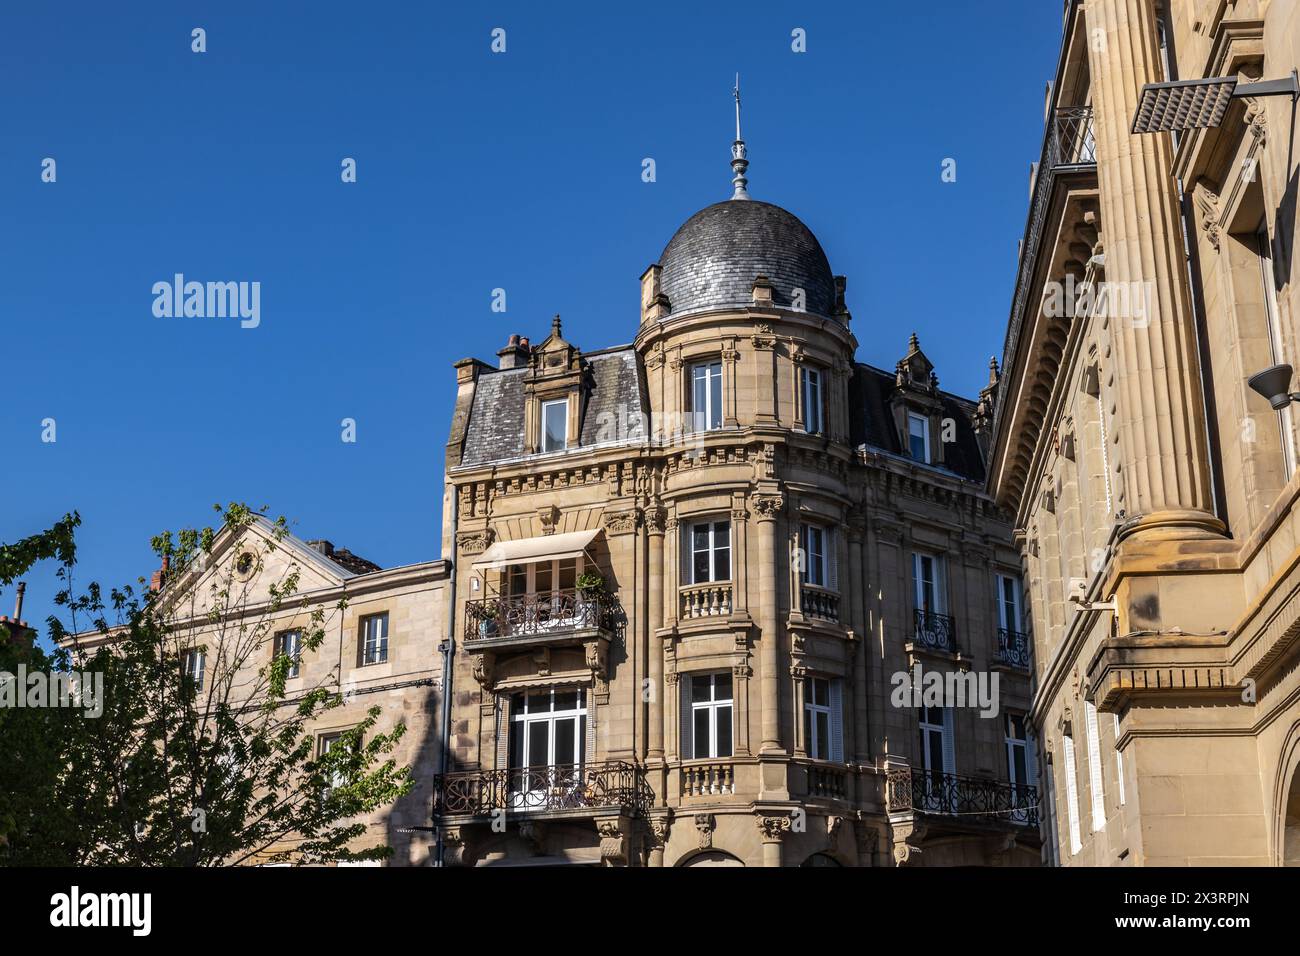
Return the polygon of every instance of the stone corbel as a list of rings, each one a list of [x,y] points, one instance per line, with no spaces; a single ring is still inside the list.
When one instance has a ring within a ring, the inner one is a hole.
[[[761,814],[755,817],[755,822],[761,842],[768,843],[776,843],[781,841],[785,834],[791,832],[793,824],[790,814]]]
[[[630,820],[621,816],[617,819],[601,820],[597,821],[597,828],[600,838],[600,856],[602,864],[609,866],[626,865],[628,858]]]
[[[716,826],[716,820],[713,814],[701,813],[694,815],[694,824],[698,832],[698,845],[700,849],[705,850],[712,848],[713,833]]]
[[[537,509],[537,515],[543,535],[550,535],[554,534],[560,517],[560,513],[558,507],[550,505]]]
[[[456,539],[459,552],[463,555],[473,555],[482,553],[492,544],[495,535],[491,528],[459,532]]]
[[[603,524],[607,534],[613,536],[631,533],[635,532],[641,523],[642,514],[639,508],[617,512],[605,512],[602,517]]]
[[[475,680],[485,689],[490,689],[494,683],[495,659],[495,654],[489,650],[472,656],[472,670]]]
[[[466,866],[466,845],[462,831],[460,827],[444,827],[440,832],[443,850],[443,861],[445,866]]]
[[[519,835],[522,840],[527,843],[535,856],[543,854],[545,847],[546,830],[545,825],[536,821],[524,819],[519,825]]]

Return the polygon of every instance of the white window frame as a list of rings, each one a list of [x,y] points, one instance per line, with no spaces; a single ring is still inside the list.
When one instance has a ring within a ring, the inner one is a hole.
[[[690,722],[687,731],[691,754],[688,759],[700,760],[707,759],[730,759],[734,754],[735,719],[734,696],[734,677],[728,672],[703,672],[687,675],[685,680],[680,682],[689,706],[683,708],[684,713],[689,715]],[[729,711],[731,731],[731,739],[727,741],[727,754],[720,753],[718,727],[718,717],[721,710]],[[696,714],[701,711],[708,711],[708,739],[704,754],[700,754],[700,742],[696,736]],[[717,697],[717,679],[721,676],[731,677],[731,696]],[[697,702],[694,698],[694,691],[701,682],[707,682],[709,689],[709,700]]]
[[[696,520],[688,525],[688,536],[685,544],[689,571],[690,585],[732,581],[734,574],[734,557],[731,544],[731,519]],[[709,577],[702,580],[696,578],[696,554],[709,554]],[[695,544],[696,530],[707,527],[708,533],[708,545],[706,549],[697,549]],[[718,554],[723,551],[727,552],[728,573],[726,577],[718,577]],[[726,525],[725,543],[719,544],[719,525]]]
[[[545,400],[540,403],[540,433],[539,448],[544,453],[563,451],[568,445],[568,410],[569,402],[567,398]],[[550,434],[547,426],[549,413],[558,408],[563,418],[562,438],[558,446],[552,446],[550,439]]]
[[[566,559],[557,558],[506,566],[503,589],[508,597],[536,597],[540,595],[537,589],[537,570],[543,566],[549,566],[551,577],[551,587],[543,593],[551,596],[563,591],[559,586],[561,566]],[[512,589],[513,585],[510,571],[512,567],[521,567],[525,569],[526,591],[517,594]],[[575,583],[584,572],[584,555],[574,556],[575,568]]]
[[[1104,786],[1102,777],[1097,710],[1093,702],[1084,700],[1086,738],[1090,788],[1090,804],[1092,832],[1103,830],[1106,822],[1105,813]]]
[[[945,596],[943,559],[939,555],[922,551],[913,551],[912,573],[914,593],[913,597],[915,609],[943,615],[947,613],[946,594]],[[925,599],[923,571],[926,559],[930,562],[931,570],[930,584],[933,596],[933,600],[927,608]]]
[[[723,423],[724,389],[722,374],[722,363],[719,358],[694,363],[689,366],[688,383],[688,393],[692,431],[709,431],[721,429]],[[701,395],[696,393],[701,383],[704,408],[699,408]]]
[[[1066,779],[1068,827],[1070,841],[1071,855],[1076,855],[1082,850],[1077,783],[1077,776],[1074,745],[1071,735],[1064,735],[1062,739],[1063,743],[1063,769]]]
[[[949,707],[933,707],[923,706],[919,711],[918,720],[921,742],[921,751],[920,755],[922,767],[929,773],[951,774],[955,773],[955,753],[953,737],[953,710]],[[941,744],[936,767],[932,736],[935,732],[939,733]],[[930,719],[933,711],[939,711],[939,722]]]
[[[907,431],[909,456],[915,458],[912,447],[912,437],[921,437],[923,445],[923,458],[917,459],[927,464],[932,464],[930,433],[930,422],[927,416],[913,412],[907,412]],[[920,423],[920,436],[913,436],[913,425]]]
[[[804,584],[829,589],[831,580],[830,567],[832,556],[830,551],[831,531],[820,525],[809,523],[802,523],[800,528],[801,544],[803,551],[803,566],[801,570],[801,579]]]
[[[1019,578],[1009,575],[996,573],[997,603],[999,627],[1011,631],[1024,632],[1023,619],[1022,589]],[[1010,586],[1010,601],[1006,600]],[[1008,616],[1008,603],[1010,607],[1011,614]]]
[[[839,678],[809,676],[804,679],[805,747],[807,755],[813,759],[837,762],[843,762],[843,706],[842,683]],[[818,686],[824,687],[826,704],[816,703],[816,690]],[[825,715],[826,738],[823,742],[818,717]]]
[[[509,715],[511,724],[522,724],[519,766],[509,768],[516,770],[525,770],[529,768],[557,766],[555,758],[558,738],[557,722],[573,720],[574,752],[577,758],[576,766],[580,769],[587,759],[586,746],[585,718],[589,719],[585,692],[582,688],[567,686],[552,686],[547,688],[524,689],[517,692],[523,695],[524,705],[522,709],[512,706]],[[547,753],[543,762],[531,762],[531,726],[540,723],[547,723]],[[544,711],[529,711],[530,699],[544,692],[549,692],[550,708]],[[576,706],[561,710],[555,709],[557,693],[575,693]],[[564,767],[575,766],[566,763]]]
[[[822,370],[817,368],[806,366],[800,366],[800,383],[802,399],[804,431],[809,434],[825,434],[825,403]]]
[[[301,669],[301,647],[302,633],[300,629],[290,628],[276,633],[274,637],[275,643],[274,647],[275,657],[283,653],[289,657],[291,662],[286,674],[287,679],[299,678]]]
[[[370,666],[386,663],[388,659],[389,631],[389,618],[388,611],[361,616],[361,666]],[[372,623],[378,632],[372,635]]]
[[[185,676],[193,680],[195,691],[201,691],[204,686],[206,657],[205,649],[200,648],[189,648],[182,652],[182,671]]]
[[[345,729],[321,734],[318,740],[318,757],[323,756],[332,750],[336,743],[341,742],[347,732]],[[331,791],[346,784],[346,780],[336,771],[331,776],[326,788]]]

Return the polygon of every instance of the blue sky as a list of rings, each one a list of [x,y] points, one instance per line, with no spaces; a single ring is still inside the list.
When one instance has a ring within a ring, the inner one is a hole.
[[[7,385],[0,434],[8,459],[0,485],[0,541],[12,541],[80,510],[80,582],[126,583],[152,571],[151,534],[210,521],[214,501],[243,500],[289,517],[304,538],[324,537],[387,566],[438,557],[441,466],[454,391],[452,361],[471,354],[491,361],[512,331],[541,339],[558,311],[568,339],[589,350],[631,341],[638,318],[638,278],[689,214],[729,195],[733,73],[741,72],[751,195],[790,208],[816,232],[836,273],[846,274],[860,360],[891,368],[915,328],[946,389],[973,396],[986,380],[988,355],[1000,355],[1027,203],[1029,164],[1039,155],[1044,95],[1060,41],[1061,3],[1030,0],[909,4],[519,4],[171,2],[6,4],[0,18],[3,142],[0,151],[0,306]],[[261,282],[261,325],[243,330],[236,319],[155,318],[151,287],[179,272],[191,279]],[[25,618],[40,622],[52,610],[53,568],[30,573]],[[356,158],[357,183],[340,182],[342,158]],[[191,53],[192,28],[207,30],[207,53]],[[489,51],[494,27],[506,29],[506,53]],[[491,291],[506,289],[508,312],[491,312]],[[357,442],[341,442],[341,419],[356,420]],[[43,158],[56,159],[57,182],[41,182]],[[793,29],[806,30],[807,53],[791,52]],[[657,182],[641,182],[643,158],[655,159]],[[940,180],[945,158],[957,160],[957,182]],[[56,442],[41,441],[45,418],[56,420]],[[10,588],[0,593],[0,614],[13,609]]]

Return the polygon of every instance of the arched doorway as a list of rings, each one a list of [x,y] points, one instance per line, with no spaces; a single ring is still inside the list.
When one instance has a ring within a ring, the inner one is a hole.
[[[1283,811],[1282,865],[1288,867],[1300,867],[1300,767],[1293,772]]]
[[[743,867],[744,863],[736,857],[724,852],[715,850],[703,852],[693,856],[682,864],[683,867],[707,866],[718,867]]]

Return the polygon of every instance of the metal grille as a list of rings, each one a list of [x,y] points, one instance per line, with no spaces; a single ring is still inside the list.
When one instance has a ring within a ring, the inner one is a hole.
[[[1015,668],[1028,669],[1030,664],[1028,635],[1022,632],[1005,628],[998,628],[998,660],[1003,663]]]
[[[612,630],[621,607],[617,599],[608,595],[570,589],[545,593],[472,600],[466,602],[466,613],[470,626],[466,628],[466,642],[497,637],[528,636],[591,628]]]
[[[989,822],[1001,821],[1024,826],[1038,826],[1038,788],[993,780],[929,771],[921,767],[889,771],[886,782],[887,810],[892,813],[909,811],[929,814],[968,817]]]
[[[917,609],[914,612],[915,634],[915,642],[927,648],[955,653],[957,649],[955,639],[955,620],[950,616]]]

